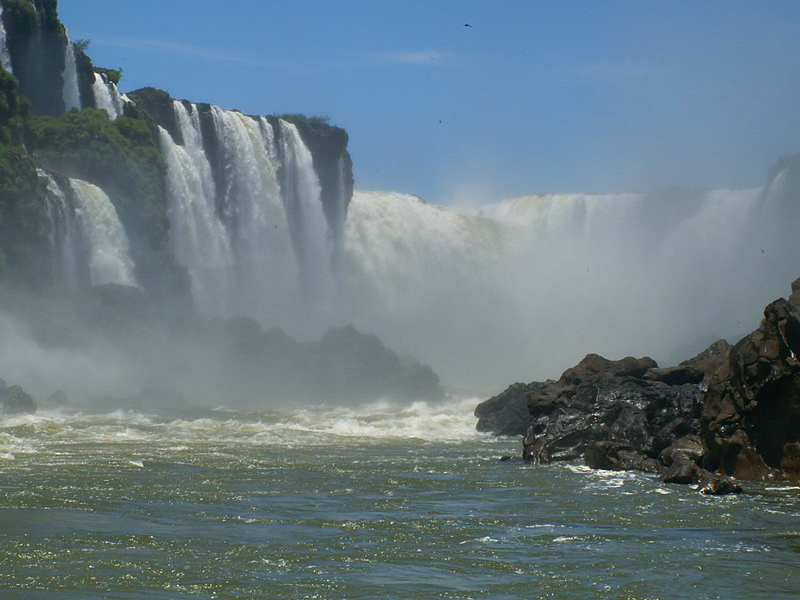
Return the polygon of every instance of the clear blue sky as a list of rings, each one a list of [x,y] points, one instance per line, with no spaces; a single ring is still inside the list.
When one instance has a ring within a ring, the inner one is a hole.
[[[257,114],[294,112],[326,116],[349,131],[357,188],[402,191],[442,204],[460,198],[479,202],[538,192],[649,190],[671,186],[728,187],[761,185],[769,167],[779,156],[800,151],[800,0],[591,1],[381,0],[231,0],[59,0],[59,12],[73,39],[90,39],[89,53],[97,66],[124,69],[123,92],[149,85],[167,90],[174,96]]]

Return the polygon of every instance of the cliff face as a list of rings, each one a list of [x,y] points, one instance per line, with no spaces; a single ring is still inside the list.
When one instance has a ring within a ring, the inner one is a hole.
[[[0,87],[0,234],[0,273],[7,279],[41,288],[59,279],[53,272],[59,250],[54,247],[54,234],[52,186],[70,202],[69,179],[78,179],[100,187],[107,194],[126,232],[138,282],[149,294],[166,298],[189,295],[190,275],[173,254],[168,213],[170,203],[165,161],[159,138],[159,125],[168,131],[177,145],[183,143],[170,94],[149,87],[131,94],[132,102],[120,97],[114,84],[117,73],[95,67],[85,51],[87,43],[73,44],[58,17],[56,0],[2,0],[2,20],[10,73],[0,69]],[[320,120],[294,115],[285,117],[296,125],[311,154],[321,190],[319,196],[331,239],[338,242],[352,190],[352,165],[347,149],[347,133]],[[226,189],[226,173],[211,120],[211,105],[198,104],[205,148],[220,192]],[[49,184],[36,171],[42,168],[52,178]]]
[[[313,159],[314,169],[319,179],[321,190],[320,198],[329,229],[335,242],[339,241],[348,206],[353,192],[352,160],[347,150],[348,134],[344,129],[328,124],[327,119],[318,117],[306,117],[295,113],[278,117],[273,115],[266,117],[276,133],[278,146],[280,142],[281,129],[278,125],[279,118],[296,126]],[[183,144],[182,134],[177,122],[173,105],[174,99],[165,91],[152,88],[143,88],[130,93],[129,97],[160,126],[167,130],[177,144]],[[224,189],[226,176],[223,159],[220,152],[220,144],[213,122],[210,105],[205,103],[194,104],[188,100],[181,100],[185,106],[196,106],[202,128],[204,148],[213,168],[218,190]]]

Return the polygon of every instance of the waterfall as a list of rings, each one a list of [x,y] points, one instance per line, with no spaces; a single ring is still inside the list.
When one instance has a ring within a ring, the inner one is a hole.
[[[67,36],[64,58],[64,66],[62,71],[63,87],[63,99],[66,113],[73,108],[81,108],[80,94],[74,46]]]
[[[444,379],[468,385],[554,377],[592,351],[614,358],[649,355],[666,365],[683,360],[722,336],[732,342],[756,327],[764,305],[785,293],[787,284],[799,275],[800,249],[794,241],[797,219],[779,176],[766,189],[693,191],[655,194],[573,194],[521,197],[473,210],[428,205],[413,197],[400,194],[356,191],[350,205],[337,270],[341,320],[378,334],[387,344],[431,364]]]
[[[274,160],[275,151],[267,145],[272,140],[264,135],[261,123],[252,118],[233,111],[225,111],[217,107],[211,107],[210,114],[219,151],[218,158],[221,163],[221,180],[218,185],[218,208],[230,236],[236,265],[237,302],[234,308],[237,312],[265,318],[269,315],[282,314],[297,303],[297,265],[292,248]]]
[[[178,261],[187,268],[190,276],[193,296],[197,309],[206,314],[225,316],[229,315],[235,291],[232,287],[234,261],[228,232],[216,213],[216,187],[212,175],[212,170],[203,147],[199,118],[196,108],[192,104],[190,113],[183,104],[176,101],[173,105],[177,121],[185,146],[176,145],[167,131],[160,128],[160,143],[167,166],[167,184],[169,197],[170,243]]]
[[[3,8],[0,3],[0,67],[9,72],[13,72],[12,68],[11,59],[7,44],[7,34],[3,18]]]
[[[130,256],[128,240],[115,208],[108,197],[102,189],[90,183],[76,179],[70,179],[69,183],[75,203],[75,211],[82,231],[88,243],[89,251],[88,263],[90,283],[96,285],[111,283],[135,286],[134,264]]]
[[[94,82],[92,87],[95,105],[98,109],[106,110],[112,120],[114,120],[122,114],[124,101],[115,84],[108,81],[105,75],[95,72],[94,75]]]
[[[293,322],[300,330],[317,333],[321,322],[330,322],[334,300],[330,238],[321,202],[319,181],[314,170],[312,157],[294,125],[281,120],[275,128],[267,118],[256,118],[212,106],[201,113],[194,104],[174,102],[174,110],[183,145],[178,145],[165,129],[160,132],[162,151],[166,160],[172,247],[179,262],[189,270],[195,306],[206,314],[225,316],[242,314],[287,327]]]
[[[86,260],[82,257],[86,256],[85,242],[82,237],[79,224],[76,219],[75,213],[69,203],[66,195],[55,180],[43,170],[37,170],[39,177],[45,180],[47,191],[48,212],[51,224],[50,243],[53,250],[54,263],[53,267],[55,280],[70,289],[75,290],[88,280],[88,274],[83,267]]]
[[[328,230],[320,197],[321,191],[319,180],[313,166],[313,157],[303,141],[295,125],[281,119],[279,123],[281,135],[280,151],[282,172],[282,197],[296,254],[300,264],[302,280],[306,295],[323,302],[328,301],[332,289],[331,270],[331,249],[329,242]]]

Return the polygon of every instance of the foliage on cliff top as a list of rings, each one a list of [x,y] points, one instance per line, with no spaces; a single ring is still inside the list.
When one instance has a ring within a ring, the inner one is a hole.
[[[309,117],[301,114],[292,113],[274,116],[296,125],[303,140],[313,153],[329,151],[335,149],[340,152],[345,149],[348,142],[348,133],[342,128],[330,124],[330,118],[326,116],[313,116]]]
[[[116,85],[119,85],[123,72],[122,68],[116,69],[109,69],[98,67],[94,67],[94,71],[106,76],[107,81]]]
[[[153,248],[164,249],[167,243],[166,193],[164,180],[165,166],[147,120],[124,115],[112,122],[104,110],[85,108],[81,110],[73,110],[59,118],[40,116],[31,118],[31,134],[29,144],[35,154],[48,169],[65,176],[79,178],[99,185],[109,194],[126,226],[146,236]]]

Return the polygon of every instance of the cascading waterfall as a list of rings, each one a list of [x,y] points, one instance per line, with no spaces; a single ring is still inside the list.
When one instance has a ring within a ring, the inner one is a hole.
[[[320,198],[320,185],[313,167],[312,157],[294,125],[280,121],[277,130],[265,117],[256,118],[211,106],[206,114],[208,131],[201,127],[201,115],[196,106],[176,101],[173,106],[183,145],[178,145],[166,130],[161,131],[161,147],[167,163],[170,210],[171,242],[177,258],[189,270],[195,304],[203,313],[224,316],[243,314],[295,330],[317,330],[320,320],[330,321],[333,282],[329,233]],[[214,149],[216,165],[212,166],[207,155],[209,141]],[[213,140],[204,140],[204,135],[213,135]]]
[[[8,72],[13,72],[12,68],[11,59],[7,44],[7,34],[3,18],[3,8],[0,4],[0,66]]]
[[[119,92],[116,85],[112,82],[107,81],[106,76],[95,71],[94,76],[94,82],[92,86],[95,105],[98,109],[106,110],[113,121],[122,114],[124,101],[122,96]]]
[[[54,251],[54,274],[55,280],[72,290],[76,290],[86,278],[81,265],[87,261],[83,258],[86,254],[85,242],[81,235],[80,226],[65,194],[57,183],[49,174],[42,170],[37,170],[39,177],[45,180],[47,191],[48,211],[51,223],[50,243]]]
[[[70,179],[69,183],[75,203],[75,209],[81,229],[88,243],[89,255],[88,261],[90,284],[95,285],[111,283],[133,286],[137,285],[134,274],[134,264],[129,251],[129,242],[116,210],[108,197],[102,189],[95,185],[78,179]]]
[[[73,108],[81,108],[80,94],[74,46],[67,35],[64,59],[64,66],[62,71],[63,87],[63,99],[66,113]]]
[[[178,146],[166,130],[160,128],[160,143],[167,166],[167,182],[169,197],[170,241],[177,260],[188,268],[196,307],[205,314],[228,316],[235,293],[233,288],[234,262],[230,239],[227,230],[215,211],[216,189],[211,167],[203,147],[199,117],[196,109],[192,104],[189,111],[182,103],[176,101],[173,106],[184,145]]]
[[[302,281],[306,298],[313,298],[317,301],[329,302],[332,291],[331,268],[331,246],[329,242],[328,230],[320,198],[321,192],[320,184],[313,166],[313,157],[303,142],[296,125],[280,119],[279,123],[281,135],[280,151],[282,171],[282,197],[296,254],[300,263]]]
[[[780,175],[767,189],[663,192],[651,194],[566,194],[522,197],[475,209],[438,207],[398,193],[356,192],[349,207],[333,271],[332,260],[334,232],[329,231],[320,199],[320,186],[310,154],[292,123],[250,117],[213,107],[201,115],[194,105],[174,104],[183,145],[179,147],[165,131],[160,134],[168,166],[172,244],[179,261],[190,271],[196,305],[204,312],[225,316],[245,314],[298,335],[318,335],[328,326],[346,323],[377,334],[390,346],[432,365],[445,381],[470,386],[504,385],[507,381],[552,377],[593,351],[609,356],[649,355],[666,364],[687,358],[721,336],[733,340],[755,327],[764,304],[782,294],[800,259],[788,232],[797,220],[783,198]],[[346,197],[345,164],[340,163],[340,197]]]
[[[236,280],[237,302],[234,310],[250,315],[264,317],[268,315],[283,314],[299,301],[297,287],[298,268],[289,236],[287,217],[281,198],[282,193],[277,177],[277,169],[273,159],[275,152],[266,145],[272,141],[263,135],[261,123],[250,117],[211,106],[213,127],[223,168],[223,180],[218,188],[218,209],[229,233],[236,264]]]

